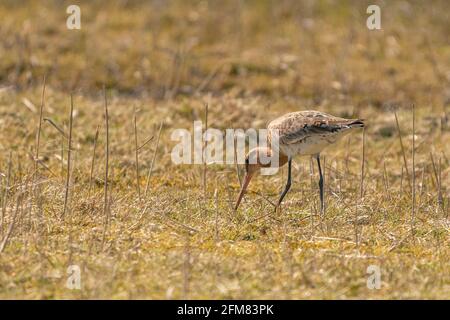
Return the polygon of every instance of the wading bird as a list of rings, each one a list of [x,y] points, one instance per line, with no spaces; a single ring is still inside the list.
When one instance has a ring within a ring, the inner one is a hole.
[[[364,127],[364,121],[360,119],[348,119],[337,117],[318,111],[301,111],[286,114],[270,122],[268,126],[268,139],[270,143],[276,133],[278,137],[278,143],[268,144],[270,147],[258,147],[249,151],[245,158],[245,168],[246,172],[242,186],[237,200],[235,206],[235,210],[237,210],[253,175],[261,168],[271,167],[271,163],[264,164],[260,159],[260,155],[272,156],[274,152],[278,152],[278,166],[280,167],[288,163],[288,175],[286,184],[283,191],[280,196],[276,208],[280,205],[283,199],[291,187],[291,168],[292,158],[297,155],[310,155],[316,157],[320,176],[319,180],[321,211],[323,213],[324,205],[324,192],[323,179],[320,161],[320,152],[326,147],[334,143],[355,128],[360,128]]]

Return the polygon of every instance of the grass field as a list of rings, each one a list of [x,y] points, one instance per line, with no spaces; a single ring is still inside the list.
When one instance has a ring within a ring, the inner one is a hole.
[[[66,29],[67,7],[72,1],[0,1],[0,299],[126,299],[403,299],[408,298],[446,299],[450,297],[449,233],[450,179],[450,6],[448,1],[266,1],[77,1],[81,9],[81,30]],[[208,107],[208,128],[264,128],[270,120],[287,112],[314,109],[345,117],[366,118],[364,153],[362,131],[357,131],[322,153],[325,169],[326,213],[319,214],[318,169],[309,157],[294,159],[293,185],[279,212],[274,215],[273,205],[286,180],[286,167],[275,176],[257,176],[237,213],[231,208],[240,188],[235,165],[174,165],[171,160],[172,131],[181,128],[192,130],[194,120],[205,120],[205,103]],[[367,5],[380,5],[382,30],[367,30]],[[381,289],[367,288],[367,268],[373,264],[381,269]],[[81,290],[67,288],[67,269],[74,264],[80,268]],[[105,84],[109,115],[109,154],[107,166],[103,88]],[[73,93],[73,116],[70,122],[70,94]],[[44,74],[46,75],[45,98],[41,104]],[[413,153],[413,103],[415,107],[414,145]]]

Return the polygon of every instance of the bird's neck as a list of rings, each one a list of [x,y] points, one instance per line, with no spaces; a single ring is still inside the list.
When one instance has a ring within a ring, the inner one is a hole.
[[[280,151],[278,153],[278,167],[281,167],[285,165],[288,161],[288,157]],[[260,152],[260,154],[266,154],[267,156],[272,158],[273,156],[273,152],[271,148],[269,147],[258,147],[258,152]],[[260,162],[260,166],[263,167],[271,167],[272,165],[272,163],[262,164]]]

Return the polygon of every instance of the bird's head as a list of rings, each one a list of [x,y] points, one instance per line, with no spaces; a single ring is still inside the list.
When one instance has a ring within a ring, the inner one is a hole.
[[[267,164],[263,164],[261,161],[261,155],[265,155],[270,158],[271,154],[271,148],[266,148],[258,147],[253,149],[248,152],[245,158],[245,174],[241,189],[237,200],[235,206],[235,210],[237,210],[243,197],[248,186],[254,174],[258,172],[262,167],[269,167],[271,163]]]

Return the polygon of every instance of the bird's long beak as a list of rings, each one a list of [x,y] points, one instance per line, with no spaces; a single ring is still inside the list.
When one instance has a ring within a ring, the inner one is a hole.
[[[244,181],[241,188],[238,198],[235,205],[235,210],[237,210],[239,206],[247,188],[249,184],[252,177],[252,175],[247,173],[246,174],[244,178]]]

